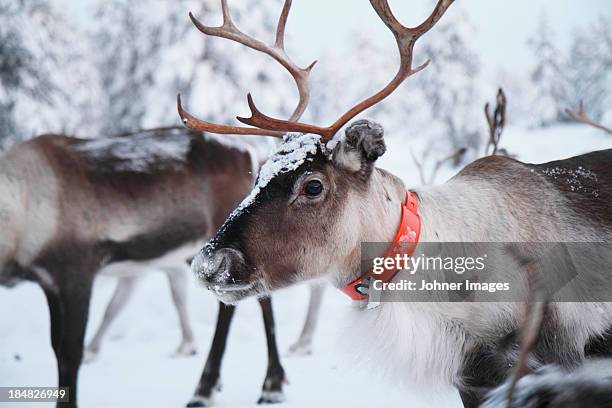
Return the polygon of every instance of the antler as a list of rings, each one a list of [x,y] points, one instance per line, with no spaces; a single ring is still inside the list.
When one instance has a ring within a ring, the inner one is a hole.
[[[512,408],[513,395],[515,391],[518,381],[524,376],[528,369],[529,357],[533,349],[539,335],[545,314],[549,305],[549,301],[531,301],[527,303],[527,309],[526,318],[523,324],[520,350],[515,367],[510,380],[507,397],[508,407]]]
[[[604,131],[612,134],[612,128],[609,128],[601,124],[596,122],[587,115],[584,110],[584,105],[582,99],[579,104],[579,111],[574,111],[568,108],[565,109],[565,113],[569,116],[576,121],[595,127]]]
[[[489,147],[493,145],[493,149],[491,155],[496,155],[498,151],[498,147],[506,121],[506,98],[502,88],[499,88],[496,99],[496,107],[493,115],[491,115],[489,102],[486,103],[484,110],[489,129],[489,140],[485,149],[485,155],[488,154]]]
[[[433,184],[436,178],[438,173],[442,167],[444,165],[448,162],[461,159],[467,151],[467,147],[462,147],[456,150],[449,155],[436,161],[428,179],[426,176],[425,166],[424,165],[428,154],[431,150],[431,143],[428,147],[427,151],[424,155],[423,160],[418,160],[412,148],[410,151],[413,161],[417,167],[422,185],[424,186]]]
[[[284,48],[284,40],[286,24],[291,6],[293,0],[285,0],[283,8],[278,22],[274,45],[268,45],[240,31],[233,22],[229,10],[227,0],[221,0],[223,19],[222,25],[218,27],[209,27],[201,23],[190,11],[189,16],[194,24],[203,34],[228,39],[239,43],[270,56],[282,65],[292,76],[298,89],[299,97],[298,105],[290,117],[289,122],[297,121],[305,111],[310,99],[309,75],[316,62],[315,61],[305,68],[300,68],[287,55]],[[205,131],[223,134],[261,135],[269,136],[282,137],[284,133],[264,126],[256,128],[222,125],[216,124],[202,120],[196,118],[182,108],[180,95],[177,95],[177,106],[179,114],[185,126],[194,131]]]
[[[396,40],[400,55],[400,67],[395,77],[380,91],[359,103],[350,109],[331,125],[327,127],[322,127],[301,123],[281,120],[269,117],[260,112],[255,105],[251,96],[247,97],[252,116],[248,118],[237,117],[239,121],[249,125],[281,132],[287,132],[291,131],[318,134],[322,136],[322,140],[329,140],[349,121],[363,111],[381,101],[391,94],[400,84],[410,76],[422,70],[429,64],[429,60],[417,67],[412,69],[413,51],[416,41],[436,24],[454,0],[439,0],[431,15],[421,24],[412,28],[403,26],[392,13],[387,0],[370,0],[371,5],[385,24],[390,29]]]

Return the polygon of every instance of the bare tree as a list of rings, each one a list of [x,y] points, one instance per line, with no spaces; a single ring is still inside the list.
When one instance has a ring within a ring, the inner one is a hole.
[[[428,70],[423,71],[423,75],[415,77],[415,82],[427,103],[424,112],[429,122],[421,125],[419,118],[410,118],[418,124],[418,132],[427,132],[442,140],[447,149],[441,154],[450,155],[464,147],[475,152],[465,156],[476,157],[476,150],[480,149],[482,138],[478,124],[479,108],[472,102],[482,98],[483,86],[481,79],[481,61],[473,43],[474,28],[470,22],[468,11],[460,8],[447,21],[443,21],[427,43],[423,45],[423,52],[431,57],[433,63]],[[409,104],[414,96],[414,90],[408,85],[404,90],[409,97],[405,97],[401,104]],[[412,117],[420,115],[413,112]]]
[[[530,71],[530,88],[532,92],[531,113],[539,126],[547,126],[558,122],[562,117],[562,107],[569,99],[569,83],[564,54],[557,46],[557,37],[554,28],[545,14],[543,14],[534,34],[528,39],[528,44],[532,52],[534,64]]]
[[[39,0],[24,2],[9,0],[0,0],[0,14],[2,18],[2,29],[0,29],[0,145],[28,137],[40,124],[40,119],[44,114],[43,110],[53,106],[62,92],[54,71],[58,64],[58,53],[53,50],[43,49],[42,44],[50,45],[58,37],[54,31],[62,17],[49,5]],[[29,111],[36,112],[36,116],[26,121],[18,119],[26,115]],[[36,37],[31,33],[36,31]],[[36,25],[37,22],[45,24]]]
[[[430,153],[434,149],[427,148],[423,154],[423,159],[419,160],[411,148],[411,155],[419,173],[420,180],[422,185],[433,185],[440,170],[446,164],[454,162],[460,162],[462,157],[467,153],[467,148],[463,147],[456,150],[452,153],[441,159],[436,160],[433,167],[430,171],[427,170],[425,164]]]

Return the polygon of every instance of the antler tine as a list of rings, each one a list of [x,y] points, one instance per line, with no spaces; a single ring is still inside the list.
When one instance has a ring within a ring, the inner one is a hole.
[[[601,124],[596,122],[587,115],[584,109],[584,105],[582,99],[579,103],[579,111],[574,111],[568,108],[565,109],[565,113],[569,116],[576,121],[595,127],[604,131],[612,134],[612,128],[609,128]]]
[[[263,127],[279,131],[295,131],[319,134],[324,141],[330,140],[346,123],[363,111],[381,101],[391,94],[405,79],[425,68],[429,64],[429,60],[415,68],[412,68],[413,51],[416,41],[436,24],[454,0],[439,0],[434,10],[424,22],[413,28],[409,28],[402,25],[393,14],[388,4],[388,0],[370,0],[371,4],[381,19],[391,31],[396,39],[400,55],[400,67],[395,77],[381,90],[372,96],[360,102],[344,114],[335,122],[328,127],[323,127],[274,119],[264,115],[257,109],[251,99],[249,105],[251,109],[251,118],[237,118],[241,122],[252,126]]]
[[[489,147],[493,145],[493,149],[490,155],[496,155],[498,151],[498,147],[506,121],[506,97],[501,87],[499,87],[496,99],[496,107],[493,114],[491,114],[489,102],[485,104],[484,110],[489,130],[489,140],[485,148],[485,155],[487,155],[489,151]]]
[[[216,124],[199,119],[196,118],[188,112],[183,109],[182,106],[180,94],[177,94],[177,108],[184,125],[189,129],[198,132],[209,132],[219,134],[255,135],[266,136],[270,136],[280,138],[285,134],[282,132],[264,129]]]
[[[292,3],[292,0],[286,0],[283,7],[277,26],[275,41],[274,45],[278,48],[284,50],[284,40],[287,20]]]
[[[527,304],[527,315],[523,324],[521,344],[518,358],[511,377],[507,395],[508,407],[512,407],[513,395],[516,389],[517,383],[528,370],[529,356],[533,350],[542,326],[544,316],[549,306],[549,301],[532,301]]]
[[[222,25],[217,27],[207,26],[201,22],[190,12],[189,16],[193,23],[199,31],[206,35],[228,39],[270,56],[282,65],[292,76],[297,86],[299,97],[299,102],[290,117],[289,122],[297,121],[305,111],[310,99],[309,75],[316,62],[315,61],[305,68],[301,68],[290,59],[284,50],[284,39],[287,21],[291,6],[293,0],[285,0],[283,8],[278,22],[274,45],[268,45],[240,31],[233,22],[228,5],[227,0],[221,0],[223,19]],[[274,131],[263,125],[259,129],[247,127],[220,125],[198,119],[183,109],[180,105],[180,95],[177,101],[177,108],[185,126],[194,131],[206,131],[223,134],[262,135],[278,137],[282,137],[284,132]]]
[[[259,111],[254,102],[250,92],[247,96],[247,101],[252,114],[251,118],[237,117],[240,122],[262,129],[266,129],[283,133],[290,131],[295,132],[322,134],[320,132],[323,128],[298,122],[287,121],[273,118],[266,115]]]

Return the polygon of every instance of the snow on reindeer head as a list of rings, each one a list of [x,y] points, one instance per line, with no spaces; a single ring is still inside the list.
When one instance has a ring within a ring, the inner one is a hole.
[[[369,121],[357,121],[347,129],[345,138],[333,148],[321,142],[320,136],[305,134],[292,134],[287,137],[278,150],[263,166],[253,190],[227,219],[215,236],[192,261],[192,271],[225,302],[233,302],[250,295],[260,294],[304,280],[316,278],[336,270],[354,269],[355,257],[367,228],[359,223],[371,224],[371,218],[366,216],[371,201],[379,190],[378,184],[372,182],[375,160],[385,152],[382,127]],[[381,172],[375,178],[393,178],[388,174]]]
[[[235,302],[247,296],[260,294],[299,281],[318,277],[330,271],[359,271],[359,250],[361,241],[390,241],[396,227],[378,214],[386,214],[396,222],[397,218],[388,203],[403,200],[404,188],[400,180],[382,170],[374,169],[374,163],[385,151],[382,126],[366,121],[356,121],[345,131],[345,138],[334,147],[327,145],[345,125],[360,113],[389,96],[405,79],[425,68],[430,61],[413,68],[413,51],[416,41],[436,24],[454,0],[438,0],[436,7],[424,22],[413,28],[403,26],[392,13],[387,0],[370,0],[372,7],[395,37],[400,55],[400,64],[396,76],[379,92],[355,105],[327,128],[298,122],[309,101],[309,75],[314,63],[306,68],[298,67],[284,51],[284,34],[292,0],[286,0],[278,23],[275,43],[269,46],[237,30],[232,20],[227,3],[223,0],[223,24],[218,27],[207,27],[190,14],[193,23],[204,34],[233,40],[272,57],[291,74],[298,88],[299,102],[288,121],[267,116],[258,110],[250,94],[248,100],[252,117],[237,119],[250,127],[219,125],[198,119],[184,110],[178,97],[178,110],[184,124],[191,130],[225,134],[242,134],[285,137],[278,151],[263,167],[253,191],[229,217],[215,236],[193,260],[192,269],[224,302]],[[285,136],[289,131],[298,133]]]

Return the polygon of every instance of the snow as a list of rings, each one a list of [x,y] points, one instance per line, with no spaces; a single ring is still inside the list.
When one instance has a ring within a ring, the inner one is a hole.
[[[185,162],[191,140],[182,131],[175,134],[169,131],[159,135],[148,133],[135,134],[128,137],[111,137],[86,140],[75,145],[75,150],[79,151],[94,162],[111,163],[114,170],[121,171],[147,172],[151,165],[162,163],[169,166]]]
[[[583,186],[583,181],[592,184],[596,185],[597,181],[597,175],[590,170],[586,169],[581,166],[579,166],[575,169],[556,166],[542,170],[542,173],[554,179],[560,178],[564,178],[571,191],[587,193],[593,194],[595,197],[599,197],[599,192],[595,189],[590,188]]]
[[[239,205],[231,214],[230,218],[235,217],[251,205],[254,201],[261,190],[277,175],[295,170],[307,160],[308,155],[314,155],[317,151],[317,147],[323,147],[320,141],[321,137],[319,135],[291,133],[284,137],[283,142],[278,146],[277,150],[265,163],[260,170],[256,184],[251,192]]]
[[[182,407],[189,401],[202,371],[215,326],[217,303],[211,294],[195,283],[189,287],[189,308],[199,352],[195,357],[170,358],[180,339],[180,332],[165,277],[160,273],[147,275],[132,300],[111,328],[98,360],[81,368],[79,397],[82,408],[156,407]],[[285,388],[286,402],[277,406],[281,408],[305,408],[325,406],[351,406],[357,408],[380,406],[397,406],[400,401],[407,401],[406,392],[363,371],[357,371],[352,357],[342,353],[342,344],[346,342],[337,329],[349,302],[342,293],[329,290],[325,294],[319,331],[315,334],[314,355],[307,357],[283,357],[282,361],[289,383]],[[13,386],[29,384],[54,385],[56,380],[55,361],[48,336],[49,320],[43,293],[35,284],[25,283],[12,290],[0,289],[0,310],[4,311],[0,324],[0,386]],[[255,300],[250,299],[239,305],[230,334],[222,369],[222,391],[216,396],[217,406],[232,408],[256,407],[267,368],[265,335],[259,307]],[[279,292],[273,299],[279,349],[283,354],[298,335],[305,315],[308,298],[308,288],[303,286]],[[100,275],[96,281],[88,331],[90,337],[99,323],[114,288],[114,280]],[[428,408],[427,396],[409,398],[411,408]],[[457,408],[454,392],[450,392],[445,406]],[[35,407],[50,408],[52,404],[39,403]],[[0,402],[2,408],[11,406]]]
[[[217,311],[217,301],[193,279],[189,289],[188,305],[199,350],[197,357],[170,359],[180,339],[178,324],[165,277],[160,273],[146,276],[131,302],[111,328],[98,360],[81,368],[79,398],[83,407],[94,408],[147,406],[152,407],[181,407],[189,400],[199,378],[214,330]],[[365,372],[356,369],[360,357],[344,353],[344,345],[352,339],[343,337],[344,313],[351,303],[338,291],[328,289],[324,297],[320,325],[315,335],[313,356],[282,359],[290,384],[285,387],[287,401],[277,407],[304,408],[324,406],[350,406],[354,407],[395,406],[453,408],[462,406],[456,392],[433,396],[425,391],[400,389],[393,380],[378,378],[376,366]],[[56,383],[56,366],[49,339],[49,319],[43,292],[33,284],[25,283],[13,289],[0,288],[0,386],[52,385]],[[217,397],[218,407],[255,407],[266,372],[266,348],[262,321],[257,303],[251,299],[239,305],[230,336],[222,370],[223,391]],[[500,145],[527,162],[545,162],[612,146],[612,138],[605,133],[580,125],[543,129],[507,128]],[[277,292],[273,298],[279,347],[283,353],[299,333],[306,310],[308,290],[302,286]],[[426,146],[427,140],[388,135],[388,152],[380,159],[380,166],[402,177],[408,186],[418,185],[419,176],[408,152],[411,146],[417,151]],[[280,154],[266,169],[260,180],[260,188],[273,175],[299,165],[319,142],[315,137],[298,138],[292,141],[303,146],[295,156]],[[101,276],[96,280],[88,330],[89,337],[99,323],[114,286],[113,279]],[[456,170],[446,168],[439,174],[438,183],[455,174]],[[52,405],[41,403],[36,407],[45,408]]]

